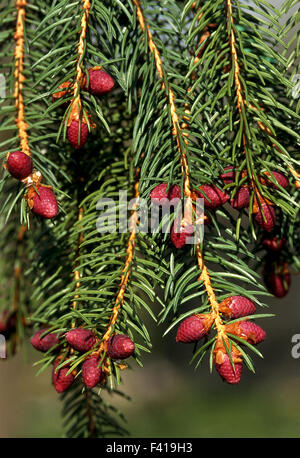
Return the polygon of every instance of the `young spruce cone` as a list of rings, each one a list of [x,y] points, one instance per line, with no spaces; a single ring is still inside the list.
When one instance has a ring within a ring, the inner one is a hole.
[[[47,331],[47,329],[46,328],[38,331],[37,331],[31,339],[31,343],[33,347],[37,350],[42,352],[46,352],[51,348],[60,342],[59,341],[57,334],[53,333],[49,333],[41,337],[39,337]]]
[[[92,349],[94,346],[97,340],[93,332],[87,329],[81,328],[75,328],[66,333],[66,339],[70,346],[74,349],[80,352],[86,352]]]
[[[111,337],[110,338],[108,342],[108,346],[107,351],[108,356],[113,359],[125,359],[129,357],[133,354],[135,348],[134,343],[129,337],[129,336],[121,334],[118,334]]]
[[[176,337],[176,342],[189,343],[193,343],[198,341],[208,333],[211,327],[213,320],[210,314],[197,314],[189,317],[182,321],[178,329]]]

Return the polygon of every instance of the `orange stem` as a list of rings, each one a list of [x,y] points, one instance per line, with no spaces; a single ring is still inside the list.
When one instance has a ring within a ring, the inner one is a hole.
[[[214,321],[218,335],[218,338],[222,337],[227,338],[225,331],[225,327],[222,320],[219,308],[219,304],[216,297],[214,290],[211,284],[210,276],[206,266],[204,262],[203,255],[199,244],[197,244],[196,251],[197,260],[199,268],[201,272],[199,279],[204,284],[208,297],[212,312],[212,317]]]
[[[25,112],[23,92],[25,79],[24,72],[24,26],[26,14],[26,7],[27,3],[26,0],[16,0],[17,15],[16,28],[14,36],[15,42],[16,41],[14,54],[15,58],[15,68],[14,75],[15,79],[14,92],[15,106],[17,110],[16,124],[18,129],[18,134],[20,141],[20,150],[27,155],[31,157],[28,132],[27,134],[28,125],[25,121]],[[41,172],[34,170],[29,176],[21,181],[28,187],[33,184],[40,185],[42,178]],[[32,195],[33,191],[33,187],[31,186],[25,196],[30,208],[32,208],[33,202],[29,200],[30,194]],[[3,165],[6,169],[6,164]]]
[[[76,282],[75,287],[75,291],[77,291],[81,285],[80,280],[80,275],[79,270],[76,269],[74,273],[74,277]],[[78,261],[77,259],[79,255],[79,247],[83,240],[83,233],[80,233],[79,237],[78,238],[76,252],[76,266],[78,266]],[[72,309],[74,310],[76,309],[77,301],[79,295],[75,295],[74,297],[74,301],[72,303]],[[83,208],[80,208],[78,216],[78,219],[79,223],[82,219],[83,215]],[[72,324],[72,329],[76,325],[74,321]]]
[[[14,70],[15,83],[14,90],[15,106],[17,110],[16,124],[18,128],[18,133],[20,141],[20,147],[21,151],[30,156],[30,150],[27,131],[28,125],[25,121],[25,114],[23,94],[23,90],[25,78],[24,73],[24,24],[26,13],[26,0],[16,0],[17,15],[16,30],[14,35],[15,43],[16,41],[14,54],[15,58],[15,72]]]
[[[231,0],[227,0],[227,16],[230,23],[230,44],[231,52],[234,62],[234,78],[236,87],[237,103],[237,107],[241,116],[243,107],[245,106],[240,78],[240,68],[238,60],[238,56],[236,46],[236,40],[233,25],[234,24],[233,19],[232,3]]]
[[[72,103],[72,111],[75,114],[80,112],[81,108],[80,87],[82,83],[84,77],[84,73],[82,69],[82,62],[84,54],[85,45],[85,41],[87,32],[88,22],[91,5],[90,0],[83,0],[83,5],[84,13],[81,20],[81,29],[79,41],[78,46],[78,55],[76,69],[76,79],[73,87],[73,91],[74,97]],[[72,118],[72,112],[71,114],[70,118]]]
[[[234,21],[233,20],[233,15],[232,4],[231,0],[227,0],[227,16],[230,23],[230,43],[231,53],[234,60],[234,77],[236,88],[237,102],[237,106],[241,119],[242,111],[245,107],[245,101],[243,97],[243,93],[240,78],[240,68],[238,60],[238,56],[236,46],[236,41],[235,34],[233,28]],[[300,174],[292,167],[288,167],[290,172],[296,179],[295,185],[298,189],[300,186],[300,180],[299,182]],[[262,123],[259,120],[258,125],[261,130],[268,135],[271,135],[271,130]],[[246,137],[243,133],[243,140],[244,148],[246,148]],[[252,185],[256,191],[256,185],[252,179]],[[258,109],[250,104],[250,108],[256,110]],[[271,202],[270,205],[274,205]],[[277,145],[272,145],[275,147]]]
[[[180,156],[182,172],[184,176],[184,195],[187,199],[187,206],[192,202],[192,194],[190,182],[189,168],[185,151],[182,151],[179,139],[180,134],[188,138],[188,134],[183,134],[180,126],[175,103],[175,95],[170,87],[167,96],[171,109],[171,115],[173,130],[173,134],[176,135],[176,141]],[[219,306],[211,283],[208,271],[204,262],[200,244],[198,243],[196,247],[197,262],[201,273],[199,280],[203,281],[209,300],[216,326],[218,335],[224,335],[224,324],[223,326],[219,310]],[[166,88],[162,62],[157,48],[154,42],[149,26],[147,24],[147,33],[150,52],[154,52],[154,55],[157,71],[162,80],[162,89]],[[140,26],[143,32],[146,30],[146,22],[140,5],[138,0],[133,0],[137,8],[137,15]],[[185,110],[185,120],[189,120],[190,111],[188,106],[186,103]],[[186,128],[188,127],[185,122],[182,127]],[[189,143],[188,142],[187,138],[185,138],[185,144]]]
[[[139,182],[136,182],[135,187],[135,194],[136,202],[133,209],[129,228],[131,233],[129,238],[126,252],[127,254],[126,259],[122,273],[121,280],[118,293],[115,302],[110,318],[108,327],[106,333],[104,334],[101,346],[101,349],[103,349],[110,336],[112,332],[112,329],[116,322],[118,318],[121,309],[124,302],[124,297],[127,285],[130,277],[131,269],[132,264],[134,256],[136,233],[136,227],[138,220],[138,213],[135,211],[138,205],[138,201],[139,193],[138,189],[139,187]]]
[[[175,103],[175,97],[174,93],[170,87],[167,92],[166,96],[168,100],[170,107],[172,126],[172,132],[175,137],[176,135],[176,142],[180,157],[182,172],[184,176],[184,196],[189,200],[191,200],[191,189],[190,182],[188,160],[187,162],[186,152],[182,150],[180,143],[180,136],[186,136],[182,132],[180,126]],[[147,25],[142,9],[138,0],[133,0],[133,3],[136,5],[139,24],[143,32],[147,29],[148,44],[150,52],[154,54],[155,63],[157,71],[162,80],[161,86],[162,90],[166,90],[165,78],[164,74],[162,61],[157,47],[154,41],[149,25]]]

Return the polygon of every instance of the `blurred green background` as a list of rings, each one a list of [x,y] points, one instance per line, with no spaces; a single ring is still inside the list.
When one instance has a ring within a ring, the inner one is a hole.
[[[134,367],[134,371],[124,371],[123,376],[123,384],[121,388],[133,398],[132,403],[116,397],[112,403],[124,412],[128,421],[127,425],[132,437],[267,437],[300,437],[300,359],[293,359],[291,355],[292,344],[291,339],[294,334],[300,334],[299,276],[293,275],[291,292],[286,298],[269,300],[270,312],[275,313],[276,317],[258,320],[267,332],[267,340],[259,346],[264,356],[264,361],[254,355],[256,376],[245,369],[240,386],[231,386],[223,383],[216,371],[209,375],[208,360],[196,371],[189,365],[192,349],[191,345],[175,344],[175,331],[164,339],[160,338],[165,328],[151,326],[154,349],[153,354],[144,356],[144,368]],[[60,416],[61,404],[57,394],[51,384],[51,369],[36,377],[37,368],[32,365],[41,355],[27,345],[24,351],[9,360],[1,360],[0,381],[0,437],[60,437],[62,433],[62,421]]]

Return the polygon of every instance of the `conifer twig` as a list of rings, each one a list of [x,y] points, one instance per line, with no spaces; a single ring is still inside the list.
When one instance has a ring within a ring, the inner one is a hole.
[[[231,55],[233,61],[234,71],[234,78],[235,86],[237,101],[237,107],[239,115],[239,122],[243,123],[243,127],[242,140],[243,141],[244,153],[247,154],[247,140],[245,132],[245,128],[243,118],[243,112],[246,106],[246,102],[244,98],[242,86],[240,78],[240,67],[238,58],[238,54],[236,46],[236,39],[234,29],[234,22],[232,4],[232,0],[226,0],[227,8],[227,25],[229,33],[229,40]],[[254,189],[256,189],[255,182],[251,179],[253,178],[252,169],[250,178],[252,186],[254,183]]]
[[[188,163],[186,153],[186,151],[182,151],[180,143],[180,133],[184,138],[185,134],[181,130],[175,102],[175,96],[173,91],[170,87],[165,93],[169,103],[172,123],[172,132],[175,137],[178,150],[180,154],[181,167],[184,178],[184,196],[191,201],[191,189]],[[139,24],[143,32],[147,31],[148,43],[149,49],[151,53],[154,53],[155,63],[157,71],[162,81],[161,86],[164,91],[166,90],[166,84],[162,61],[157,47],[155,43],[149,26],[146,22],[139,0],[133,0],[134,4],[136,5]]]
[[[81,285],[80,280],[80,274],[78,268],[78,261],[80,244],[83,242],[83,238],[84,238],[83,232],[82,231],[79,235],[77,242],[75,258],[75,265],[76,269],[74,273],[75,285],[75,292],[79,289]],[[76,294],[75,293],[74,300],[72,303],[72,309],[75,310],[77,304],[77,300],[79,296],[80,295]],[[78,222],[82,221],[83,215],[83,208],[82,206],[79,210],[78,217]],[[75,327],[76,324],[74,320],[72,323],[72,328],[76,328]]]
[[[214,290],[212,286],[209,273],[203,259],[203,255],[199,242],[196,247],[196,255],[199,268],[201,272],[199,279],[204,284],[211,308],[212,316],[217,330],[218,338],[223,338],[227,339],[225,331],[225,327],[222,320],[219,308],[219,304],[216,297]]]
[[[131,217],[129,231],[130,229],[130,236],[128,240],[127,248],[126,252],[127,254],[124,266],[122,272],[121,280],[118,292],[112,312],[110,317],[108,326],[106,331],[103,337],[101,345],[99,350],[102,351],[105,347],[109,338],[110,338],[113,328],[118,318],[121,309],[124,302],[124,297],[126,290],[127,285],[130,278],[131,270],[134,257],[136,234],[136,226],[138,222],[139,217],[136,209],[138,205],[139,191],[139,183],[138,180],[135,184],[135,204],[133,208]]]
[[[234,29],[234,18],[233,13],[232,0],[226,0],[227,10],[227,26],[229,34],[229,40],[231,55],[233,61],[234,71],[234,78],[237,101],[237,107],[239,115],[239,122],[243,127],[242,138],[244,153],[248,158],[247,163],[248,161],[250,177],[248,173],[249,184],[254,192],[254,204],[253,209],[257,211],[261,207],[261,203],[263,202],[269,205],[274,205],[273,203],[262,196],[258,191],[254,176],[252,160],[249,160],[248,151],[248,141],[246,133],[245,123],[243,117],[243,113],[247,107],[247,103],[244,97],[240,76],[240,67],[238,58],[238,54],[236,44],[236,39]]]
[[[15,54],[15,73],[14,71],[15,83],[14,91],[15,105],[17,112],[16,122],[18,129],[18,133],[20,141],[20,150],[29,156],[31,155],[30,150],[27,131],[28,125],[25,121],[25,114],[23,94],[24,83],[25,79],[24,72],[24,24],[26,13],[26,7],[27,3],[26,0],[16,0],[17,16],[16,30],[14,36],[16,42],[14,56]]]
[[[185,151],[182,151],[179,138],[179,133],[181,133],[181,129],[175,103],[175,95],[170,87],[167,96],[169,100],[171,112],[171,116],[173,128],[173,135],[176,135],[176,141],[180,156],[182,173],[184,174],[184,195],[187,199],[188,202],[192,202],[192,192],[190,182],[189,168]],[[204,284],[208,297],[219,338],[224,335],[224,325],[223,325],[219,310],[219,306],[211,283],[209,274],[203,259],[201,248],[198,242],[196,248],[197,261],[201,274],[199,278]],[[166,85],[162,62],[157,48],[154,42],[149,26],[147,25],[148,44],[150,52],[154,52],[154,54],[157,72],[162,79],[162,89],[165,89]],[[138,0],[133,0],[137,8],[137,14],[140,26],[143,32],[146,30],[146,22],[140,5]],[[187,105],[185,111],[186,115],[184,119],[189,120],[190,111]],[[185,144],[189,144],[187,138],[185,138]],[[183,136],[187,137],[188,133]]]
[[[236,45],[236,39],[233,27],[234,23],[232,4],[232,0],[226,0],[227,4],[227,10],[228,28],[230,31],[230,40],[229,38],[231,53],[234,64],[234,78],[236,89],[237,102],[237,106],[239,113],[240,118],[240,122],[242,122],[242,113],[246,106],[246,102],[244,99],[242,87],[240,77],[240,67],[238,59],[238,55]],[[293,167],[289,166],[288,168],[290,172],[296,179],[295,186],[300,188],[300,180],[299,182],[300,175]],[[257,122],[258,126],[262,132],[263,132],[268,136],[272,134],[271,130],[260,121]],[[259,200],[263,200],[259,194],[252,174],[251,178],[250,176],[251,185],[255,192],[255,194]],[[244,131],[242,137],[244,148],[245,154],[247,147],[247,141],[244,126]],[[257,111],[258,109],[252,105],[249,105],[249,109],[250,108]],[[278,147],[273,144],[273,147],[280,151]],[[268,200],[268,205],[273,205],[273,203]]]
[[[233,17],[232,2],[231,0],[227,0],[227,17],[229,22],[228,26],[230,33],[230,45],[231,53],[234,63],[234,78],[236,87],[237,103],[237,107],[241,118],[242,115],[242,110],[245,106],[245,102],[244,100],[242,87],[240,79],[240,68],[238,59],[238,55],[236,45],[236,40],[234,31],[233,27],[234,23]]]
[[[15,80],[14,91],[15,106],[17,110],[16,124],[20,141],[20,150],[28,156],[31,156],[28,132],[27,134],[28,125],[25,120],[25,112],[23,92],[25,79],[24,72],[24,50],[25,34],[24,25],[25,23],[27,0],[16,0],[17,17],[14,38],[16,43],[14,52],[15,60],[15,67],[14,76]],[[37,170],[33,170],[32,173],[21,181],[29,188],[27,192],[24,196],[31,210],[33,203],[32,196],[34,192],[34,188],[32,185],[39,186],[42,180],[42,176],[41,172]],[[3,167],[7,168],[6,163]],[[46,187],[48,187],[52,189],[51,185]],[[8,159],[9,154],[8,152],[7,157]]]
[[[81,104],[80,89],[84,77],[84,73],[82,67],[82,62],[84,57],[85,51],[85,41],[87,32],[88,22],[91,5],[90,0],[82,0],[82,7],[84,11],[81,21],[81,30],[77,50],[78,50],[78,54],[76,68],[76,78],[75,82],[73,86],[73,99],[71,103],[71,109],[72,113],[69,119],[72,119],[72,114],[78,114],[81,109]]]
[[[225,331],[225,327],[223,323],[219,309],[219,304],[216,297],[214,290],[212,286],[209,273],[204,261],[203,254],[201,248],[200,243],[197,243],[196,248],[196,254],[197,262],[199,269],[201,273],[199,280],[203,282],[209,301],[211,309],[212,317],[214,321],[219,339],[223,338],[227,339]],[[191,114],[188,102],[185,105],[185,117],[186,121],[190,121],[190,114]],[[206,34],[204,36],[203,33],[200,40],[201,43],[210,36]],[[197,56],[194,56],[194,64],[196,64],[199,60],[198,54]],[[188,88],[186,92],[191,93],[191,88]],[[188,129],[188,124],[184,123],[184,127]],[[201,13],[198,19],[201,19],[202,14]]]

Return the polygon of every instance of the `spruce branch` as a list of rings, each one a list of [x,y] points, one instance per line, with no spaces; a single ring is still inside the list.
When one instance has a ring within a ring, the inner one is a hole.
[[[181,164],[182,174],[184,178],[183,192],[185,197],[187,198],[187,206],[189,207],[191,203],[191,188],[189,174],[189,168],[186,150],[183,148],[184,140],[184,134],[181,129],[175,103],[175,96],[171,86],[167,87],[167,84],[161,58],[157,47],[153,39],[149,25],[147,25],[141,6],[138,0],[133,0],[136,7],[137,16],[142,32],[147,32],[147,40],[150,53],[154,54],[155,63],[157,72],[161,80],[161,89],[165,92],[169,107],[170,107],[170,113],[172,125],[172,134],[175,138]]]
[[[79,248],[84,239],[84,234],[85,233],[81,232],[78,237],[76,249],[75,254],[75,269],[74,273],[75,287],[75,292],[76,292],[78,288],[80,288],[81,285],[80,280],[80,273],[78,269],[80,265],[78,259],[80,255],[80,250]],[[81,222],[83,215],[84,210],[82,206],[79,210],[78,215],[78,222]],[[74,299],[72,303],[72,309],[75,310],[76,308],[77,300],[79,296],[75,293]],[[72,328],[75,328],[76,324],[75,320],[72,324]]]
[[[211,318],[217,330],[217,342],[228,342],[228,338],[225,329],[219,308],[219,304],[217,300],[215,292],[211,283],[209,272],[205,263],[200,243],[198,242],[196,246],[196,257],[198,266],[201,273],[199,280],[203,282],[208,298],[212,313],[211,314]],[[235,37],[231,33],[231,47],[235,62],[235,77],[237,92],[238,108],[241,113],[244,102],[242,95],[241,87],[239,79],[239,69],[234,42],[235,42]],[[205,29],[200,38],[200,44],[206,40],[210,35],[208,31]],[[190,121],[191,112],[186,102],[185,107],[185,114],[186,112],[185,120]],[[199,53],[194,57],[194,61],[193,65],[199,61]],[[232,11],[232,7],[229,0],[228,1],[229,14]],[[188,88],[187,92],[191,93],[193,89]],[[195,206],[193,206],[194,214],[196,213]],[[183,125],[187,128],[187,124]],[[201,12],[200,17],[201,19]],[[201,56],[201,49],[200,54]]]
[[[24,73],[24,26],[26,14],[26,0],[16,0],[17,16],[16,29],[14,37],[16,42],[15,47],[15,70],[14,74],[15,78],[15,88],[14,92],[15,104],[17,111],[16,123],[18,128],[18,133],[20,140],[20,148],[25,154],[30,155],[30,149],[28,141],[28,135],[27,131],[28,125],[25,121],[23,91],[25,78]]]
[[[73,104],[78,96],[78,104],[80,104],[80,89],[84,73],[83,72],[82,65],[85,53],[86,45],[85,41],[87,33],[88,21],[91,5],[89,0],[83,0],[83,6],[82,4],[83,12],[81,23],[81,29],[79,41],[78,46],[78,54],[76,70],[76,78],[73,89]]]
[[[81,88],[84,84],[85,72],[84,74],[83,65],[84,59],[86,52],[87,47],[86,45],[86,41],[88,26],[88,22],[90,11],[91,5],[89,0],[82,0],[82,7],[83,11],[80,26],[81,27],[79,40],[78,45],[78,54],[76,66],[76,76],[74,84],[71,87],[73,91],[73,97],[71,101],[70,105],[66,113],[65,118],[67,120],[68,126],[75,119],[81,122],[82,115],[83,115],[85,122],[88,122],[88,115],[84,112],[82,113],[82,105],[80,92]],[[81,127],[80,125],[78,134],[79,140],[81,133]]]
[[[49,196],[51,195],[53,202],[57,208],[56,198],[52,192],[52,186],[41,185],[42,178],[42,173],[34,168],[31,159],[31,149],[29,145],[29,136],[27,131],[30,127],[25,118],[25,102],[24,95],[28,82],[27,73],[25,63],[25,43],[26,39],[25,24],[29,21],[26,9],[28,3],[24,0],[15,0],[16,16],[14,38],[15,42],[14,51],[14,63],[15,69],[13,74],[14,78],[14,85],[13,98],[17,115],[14,119],[20,144],[21,151],[16,151],[13,153],[6,153],[7,161],[4,166],[12,176],[21,182],[26,186],[27,190],[24,196],[27,202],[29,209],[35,212],[34,203],[34,199],[39,196],[38,188]],[[24,205],[21,205],[21,223],[25,224],[30,227],[29,220],[29,216]],[[16,197],[10,195],[11,205],[9,215],[18,199],[23,194],[21,189]],[[30,111],[28,110],[26,117],[30,118]],[[11,143],[15,142],[15,138],[11,138]],[[43,217],[50,217],[46,213]],[[4,110],[4,117],[7,115]],[[51,217],[56,216],[54,213]],[[12,119],[9,116],[8,120]],[[43,206],[42,199],[41,206]]]
[[[260,298],[270,296],[260,281],[276,265],[284,277],[282,290],[286,291],[289,266],[299,270],[300,243],[297,218],[299,189],[291,185],[298,173],[296,154],[299,144],[297,104],[289,99],[292,88],[292,77],[297,69],[298,48],[289,54],[299,38],[295,37],[285,46],[286,35],[297,25],[299,17],[296,13],[286,25],[280,26],[281,17],[297,2],[288,0],[280,11],[266,1],[255,0],[255,5],[231,0],[174,1],[136,0],[83,0],[28,3],[19,1],[22,17],[23,37],[14,39],[17,15],[15,1],[0,9],[0,44],[8,81],[12,89],[1,108],[1,132],[10,131],[11,136],[0,143],[3,158],[25,136],[39,174],[25,183],[38,189],[41,176],[63,196],[60,212],[51,224],[43,220],[30,219],[32,230],[18,243],[16,230],[21,222],[30,222],[24,201],[20,213],[15,205],[22,196],[24,183],[12,183],[5,171],[0,181],[1,199],[2,257],[0,263],[3,303],[28,313],[27,322],[45,330],[43,337],[54,337],[55,344],[44,353],[38,362],[40,372],[54,365],[52,380],[57,389],[57,376],[62,370],[71,384],[63,396],[65,425],[68,437],[102,437],[128,434],[122,426],[123,415],[106,401],[106,396],[117,394],[122,372],[128,366],[108,351],[113,338],[124,335],[134,342],[133,360],[142,367],[142,352],[151,352],[151,339],[144,315],[148,314],[158,324],[167,323],[164,336],[187,319],[201,320],[208,332],[193,353],[196,369],[208,355],[210,367],[228,362],[239,376],[242,362],[254,373],[254,367],[248,351],[263,356],[239,326],[269,315],[254,313],[256,305],[266,307]],[[182,227],[191,223],[198,236],[198,225],[206,221],[205,240],[175,250],[168,232],[177,214],[166,215],[151,234],[142,232],[138,204],[159,184],[180,186],[179,193],[185,204]],[[277,207],[278,220],[270,235],[250,223],[248,214],[262,207],[263,202]],[[109,68],[116,87],[108,94],[99,96],[92,93],[89,74],[95,69]],[[196,199],[202,196],[202,185],[225,192],[228,203],[205,209],[204,218],[197,213]],[[132,207],[129,231],[123,228],[121,190],[133,197],[133,184],[136,200]],[[251,187],[251,204],[237,212],[232,203],[239,188]],[[268,235],[287,240],[279,254],[268,254],[264,243]],[[248,315],[233,319],[229,303],[237,297],[251,309]],[[96,372],[102,374],[95,386],[86,382],[84,368],[93,358],[97,360]],[[79,122],[78,141],[62,146],[58,138],[68,136],[68,128],[74,119]],[[90,129],[98,117],[97,135],[90,135],[85,147],[78,148],[82,122]],[[67,338],[73,330],[91,337],[92,346],[73,346]],[[276,185],[275,171],[285,172],[291,171],[288,188]],[[236,168],[233,182],[225,185],[221,174],[227,165]],[[18,99],[17,108],[24,122],[17,126],[15,93]],[[156,299],[162,305],[157,318],[152,305]],[[22,59],[15,60],[18,45],[22,47]],[[281,56],[277,49],[287,48]]]
[[[103,338],[101,345],[101,351],[107,347],[107,343],[112,333],[120,312],[124,303],[124,296],[128,282],[129,281],[135,254],[135,244],[137,231],[136,226],[138,223],[138,213],[133,209],[129,227],[130,235],[128,241],[126,252],[127,253],[125,263],[122,272],[121,280],[118,293],[115,302],[115,304],[110,317],[108,326]],[[138,180],[135,184],[135,199],[137,200],[139,196],[139,184]],[[135,206],[138,206],[137,201]]]
[[[285,172],[287,167],[293,175],[297,174],[293,165],[294,159],[289,155],[283,142],[284,138],[278,131],[279,126],[272,115],[269,101],[271,96],[274,104],[280,93],[289,88],[289,83],[286,77],[282,77],[271,63],[275,62],[273,50],[278,43],[282,44],[281,28],[278,23],[278,15],[273,18],[272,7],[269,3],[258,3],[265,17],[278,32],[278,38],[273,34],[267,39],[268,29],[259,17],[252,18],[248,12],[253,9],[250,4],[247,8],[240,2],[233,4],[226,1],[226,15],[222,18],[219,13],[224,7],[224,2],[219,1],[215,9],[206,2],[201,7],[201,11],[198,15],[199,26],[192,31],[190,40],[195,37],[196,30],[205,30],[209,22],[215,22],[217,26],[210,34],[201,53],[200,60],[193,67],[193,71],[197,71],[198,75],[195,79],[194,87],[202,81],[203,70],[207,68],[207,61],[213,61],[212,70],[207,72],[213,84],[220,88],[219,96],[210,103],[211,109],[219,109],[217,124],[223,135],[227,132],[232,138],[231,155],[226,154],[228,163],[237,163],[237,178],[235,184],[228,187],[234,197],[237,191],[237,186],[245,185],[245,174],[241,172],[246,165],[250,189],[254,194],[253,204],[258,203],[257,207],[261,207],[260,202],[279,205],[283,210],[292,214],[293,210],[289,205],[289,197],[286,191],[282,194],[285,198],[286,204],[262,184],[261,173],[270,173],[270,165],[265,157],[280,157],[286,167],[280,169]],[[226,103],[226,92],[231,100],[232,87],[235,91],[238,119],[233,118],[233,108]],[[284,75],[286,67],[286,61],[278,54],[276,58],[278,62],[282,66]],[[275,84],[280,84],[281,88],[276,93],[269,87],[271,82]],[[284,112],[288,112],[286,100],[279,108]],[[250,45],[252,50],[260,49],[259,54],[249,50]],[[231,55],[228,64],[225,59],[226,55]],[[296,119],[295,112],[288,114]],[[229,40],[225,40],[225,29]],[[270,74],[266,74],[266,67],[270,70]],[[229,123],[225,126],[229,114]],[[223,155],[230,146],[226,146]],[[247,160],[242,158],[245,152]],[[220,69],[221,76],[216,72]],[[255,22],[257,27],[252,27]],[[294,141],[290,136],[289,141]]]
[[[172,123],[172,134],[175,136],[181,164],[181,172],[183,176],[183,194],[186,199],[185,204],[185,215],[181,223],[182,227],[186,224],[194,224],[193,217],[193,212],[195,215],[195,208],[192,203],[192,191],[190,181],[190,172],[185,150],[183,145],[188,145],[188,134],[186,131],[182,142],[181,123],[186,127],[189,125],[184,122],[180,123],[177,112],[174,93],[170,87],[167,96],[170,107],[170,111]],[[196,249],[196,255],[198,266],[201,272],[199,280],[203,282],[208,298],[209,303],[212,311],[211,316],[211,320],[215,323],[217,333],[218,352],[222,351],[222,345],[228,341],[228,340],[219,310],[219,307],[214,290],[212,286],[207,268],[204,262],[202,251],[200,246],[200,242],[197,242]],[[148,45],[150,52],[154,54],[157,72],[161,79],[162,90],[166,88],[163,66],[157,47],[154,42],[149,26],[147,26]],[[134,0],[137,10],[137,16],[143,33],[146,29],[146,21],[142,10],[138,0]],[[190,111],[187,103],[185,105],[185,112],[184,121],[190,122]],[[240,362],[239,353],[237,349],[233,347],[236,357],[235,362]],[[191,93],[191,87],[187,91]]]

